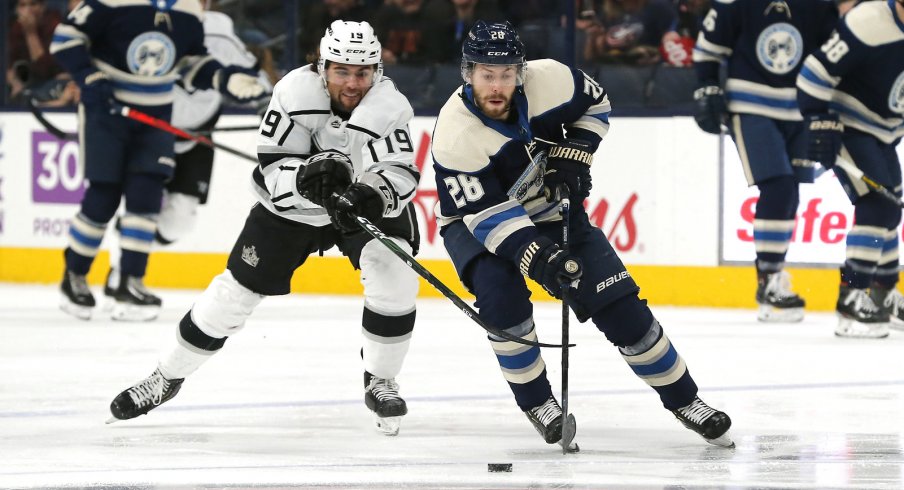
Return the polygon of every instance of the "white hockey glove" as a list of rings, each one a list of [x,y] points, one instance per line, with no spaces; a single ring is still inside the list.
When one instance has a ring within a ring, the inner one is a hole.
[[[226,66],[218,71],[213,80],[213,85],[215,89],[239,102],[249,102],[259,100],[267,96],[267,88],[254,76],[247,73],[247,69],[235,66]]]

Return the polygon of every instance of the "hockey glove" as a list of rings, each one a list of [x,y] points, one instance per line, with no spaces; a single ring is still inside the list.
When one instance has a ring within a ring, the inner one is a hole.
[[[582,274],[582,265],[580,259],[568,256],[559,246],[544,236],[538,236],[519,251],[520,262],[519,266],[521,273],[539,283],[548,292],[557,299],[562,299],[562,287],[575,287]]]
[[[844,127],[835,114],[818,114],[807,117],[807,124],[808,158],[815,162],[819,162],[825,169],[831,169],[834,165],[841,148],[841,140]]]
[[[104,73],[100,71],[93,71],[86,76],[80,84],[80,100],[87,111],[100,112],[106,114],[111,114],[115,113],[114,107],[114,96],[113,85],[108,76]]]
[[[696,112],[694,117],[697,124],[703,131],[713,134],[720,134],[722,125],[726,123],[728,113],[723,91],[719,86],[714,85],[710,85],[699,88],[693,94],[696,105]]]
[[[559,196],[557,191],[563,184],[567,185],[571,195],[581,201],[588,197],[592,186],[592,180],[590,171],[593,155],[590,143],[584,140],[574,139],[566,139],[557,145],[550,148],[548,154],[544,182],[547,201],[551,202],[560,200],[563,196]]]
[[[267,97],[267,90],[265,86],[260,83],[257,77],[251,70],[232,65],[219,69],[213,79],[213,85],[216,90],[240,103],[256,101]]]
[[[305,166],[299,167],[296,176],[296,188],[301,196],[319,206],[323,206],[334,193],[339,194],[343,193],[352,181],[353,167],[349,157],[335,150],[326,150],[310,156]]]
[[[327,207],[334,225],[346,234],[361,230],[355,216],[361,216],[376,224],[382,219],[384,203],[382,198],[378,192],[367,184],[359,183],[353,183],[339,196],[334,198]]]

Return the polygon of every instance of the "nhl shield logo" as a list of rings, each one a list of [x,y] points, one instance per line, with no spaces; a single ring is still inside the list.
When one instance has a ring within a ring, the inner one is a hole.
[[[757,57],[761,64],[770,72],[781,75],[791,72],[801,60],[803,52],[803,42],[801,34],[793,25],[786,23],[780,23],[769,26],[761,33],[757,42]]]
[[[147,32],[138,36],[130,43],[127,53],[127,62],[131,72],[143,76],[161,76],[170,72],[175,62],[176,51],[174,42],[166,35],[160,32]]]
[[[256,267],[259,262],[259,258],[257,254],[254,245],[250,246],[243,246],[242,253],[241,257],[243,261],[252,267]]]

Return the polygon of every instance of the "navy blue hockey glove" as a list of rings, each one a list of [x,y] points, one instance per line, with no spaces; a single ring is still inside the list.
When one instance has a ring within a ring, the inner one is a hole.
[[[727,119],[728,113],[723,91],[719,86],[714,85],[710,85],[699,88],[693,94],[696,105],[696,111],[694,117],[697,124],[703,131],[713,134],[720,134],[722,125],[727,123]]]
[[[544,183],[547,201],[552,202],[560,200],[564,196],[559,196],[557,191],[564,183],[568,187],[571,196],[581,202],[588,197],[592,186],[592,181],[590,169],[593,157],[592,149],[590,143],[584,140],[574,139],[566,139],[557,145],[551,147],[548,152]]]
[[[582,264],[579,258],[569,256],[556,244],[544,236],[539,236],[519,250],[519,266],[521,273],[539,283],[548,292],[557,299],[561,299],[563,286],[576,286],[582,274]]]
[[[254,71],[249,69],[233,65],[229,65],[218,70],[214,76],[213,85],[216,90],[240,103],[251,102],[259,100],[268,96],[266,87],[260,83]]]
[[[328,199],[334,194],[342,194],[351,183],[353,170],[351,159],[344,154],[334,150],[326,150],[310,156],[305,166],[299,167],[296,176],[296,188],[301,196],[319,206],[324,206]]]
[[[87,111],[100,112],[107,114],[111,114],[115,113],[114,106],[114,96],[113,85],[108,76],[104,73],[100,71],[93,71],[85,76],[79,85],[80,91],[80,100]]]
[[[808,158],[815,162],[819,162],[825,169],[831,169],[834,165],[842,145],[841,141],[844,127],[835,114],[818,114],[807,117],[806,127],[808,146]]]
[[[369,185],[361,183],[353,183],[339,196],[334,198],[327,206],[333,224],[343,232],[348,233],[359,231],[360,227],[355,217],[359,216],[367,219],[372,223],[376,224],[382,219],[384,203],[379,193]]]

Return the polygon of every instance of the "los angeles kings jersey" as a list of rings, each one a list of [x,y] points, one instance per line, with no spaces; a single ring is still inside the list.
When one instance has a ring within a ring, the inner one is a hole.
[[[305,165],[307,157],[319,151],[333,149],[348,155],[353,162],[354,174],[353,181],[365,182],[375,188],[384,200],[384,217],[398,217],[415,195],[419,174],[414,162],[414,146],[407,126],[413,116],[413,109],[405,96],[399,92],[389,78],[384,77],[373,85],[347,119],[331,111],[330,100],[323,81],[312,65],[306,65],[289,73],[276,84],[270,103],[260,127],[257,149],[259,164],[252,174],[253,188],[260,203],[270,211],[284,218],[316,226],[328,225],[330,220],[326,210],[302,197],[296,187],[296,176],[299,166]]]

